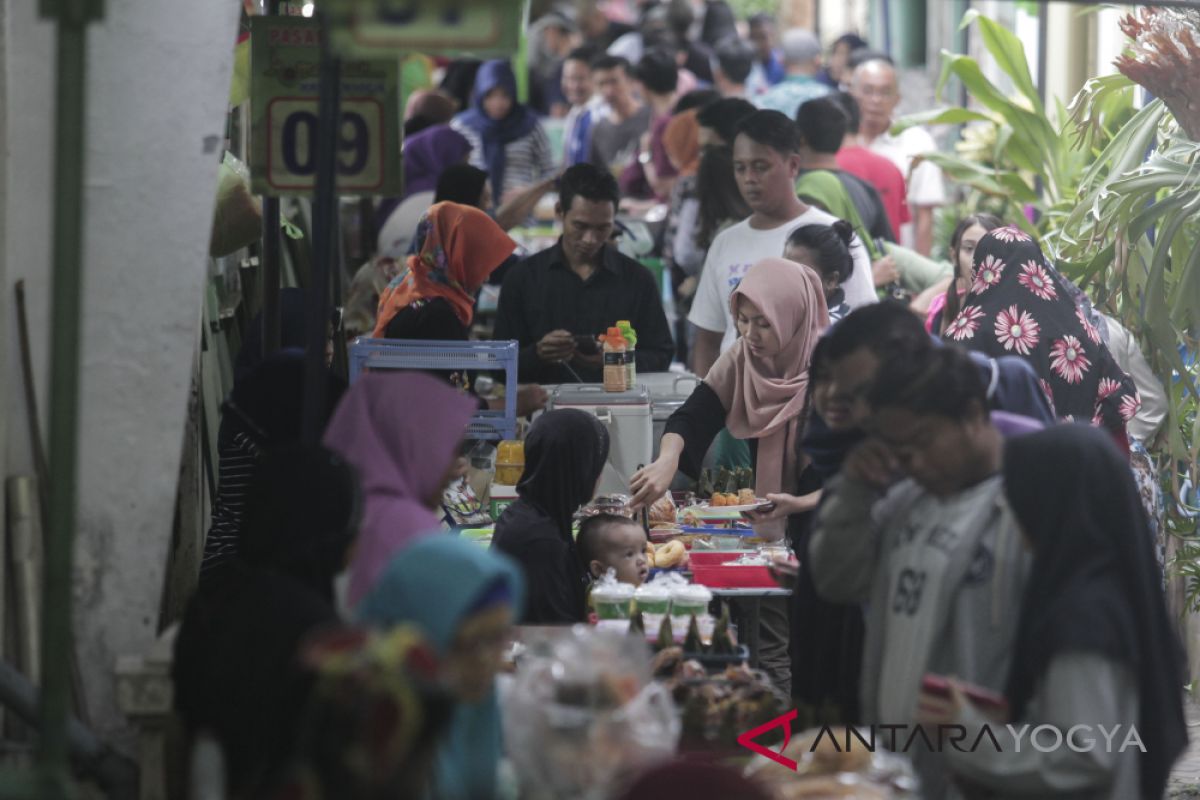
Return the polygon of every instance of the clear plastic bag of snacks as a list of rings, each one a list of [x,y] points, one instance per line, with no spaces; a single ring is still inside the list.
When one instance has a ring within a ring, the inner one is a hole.
[[[680,736],[680,719],[667,689],[651,680],[649,651],[644,641],[579,625],[562,637],[530,648],[503,700],[505,742],[525,798],[607,798],[619,783],[652,763],[672,757]]]

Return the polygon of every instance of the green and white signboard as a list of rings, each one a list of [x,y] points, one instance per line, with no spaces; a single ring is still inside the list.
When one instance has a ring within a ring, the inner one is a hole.
[[[471,55],[479,57],[509,57],[518,51],[522,34],[528,22],[528,2],[524,0],[333,0],[322,7],[335,21],[331,43],[345,56],[377,54],[383,51],[424,53],[428,55]]]
[[[258,16],[251,19],[251,171],[253,192],[270,195],[306,194],[315,191],[320,46],[317,22],[301,17]],[[337,193],[343,195],[399,194],[401,188],[399,82],[397,58],[351,60],[342,62],[340,113],[337,146]]]

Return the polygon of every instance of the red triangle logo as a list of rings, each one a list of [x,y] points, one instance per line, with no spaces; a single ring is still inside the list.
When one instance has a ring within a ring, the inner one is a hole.
[[[793,771],[797,771],[797,762],[781,755],[786,748],[791,738],[791,721],[797,718],[798,712],[794,709],[762,725],[740,735],[737,740],[738,744],[756,753],[764,756],[780,764]],[[779,752],[772,751],[754,741],[757,737],[770,730],[780,726],[784,727],[784,740]]]

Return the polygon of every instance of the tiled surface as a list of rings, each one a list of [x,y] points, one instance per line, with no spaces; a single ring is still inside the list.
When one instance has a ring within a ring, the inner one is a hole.
[[[1187,719],[1190,726],[1188,731],[1190,741],[1188,749],[1175,764],[1169,786],[1169,798],[1175,799],[1200,800],[1200,706],[1194,701],[1189,701],[1186,710]]]

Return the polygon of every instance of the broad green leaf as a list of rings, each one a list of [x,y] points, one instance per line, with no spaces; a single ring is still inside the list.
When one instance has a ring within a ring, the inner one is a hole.
[[[1133,117],[1107,145],[1090,168],[1085,172],[1081,182],[1081,187],[1090,187],[1100,175],[1121,176],[1143,161],[1166,107],[1161,101],[1157,100],[1146,106]]]
[[[1030,102],[1037,113],[1044,116],[1044,107],[1029,70],[1028,62],[1023,44],[1017,36],[994,21],[975,12],[984,44],[998,65],[1013,81],[1014,85]]]
[[[961,79],[971,95],[988,108],[1002,115],[1007,123],[1013,127],[1015,133],[1009,143],[1008,154],[1020,168],[1039,173],[1046,173],[1046,154],[1053,152],[1057,137],[1045,117],[1026,110],[1005,97],[983,74],[977,62],[966,56],[949,56],[949,70]],[[1048,177],[1051,184],[1058,185],[1052,169]]]
[[[1174,195],[1154,203],[1127,223],[1126,228],[1126,236],[1131,241],[1138,241],[1162,217],[1180,212],[1190,199],[1188,195]]]
[[[1021,202],[1036,202],[1036,194],[1014,174],[993,170],[980,164],[941,152],[927,154],[922,158],[938,165],[948,176],[957,181],[978,189],[987,194],[1002,197],[1013,197]],[[1021,183],[1024,188],[1017,188],[1014,180]],[[1010,176],[1002,179],[1002,175]]]
[[[1166,342],[1175,342],[1175,332],[1170,323],[1166,287],[1171,245],[1176,235],[1186,220],[1183,215],[1177,215],[1168,219],[1158,232],[1146,287],[1144,309],[1149,330],[1153,333],[1161,346]]]
[[[1190,327],[1200,326],[1200,248],[1193,239],[1189,254],[1183,265],[1181,274],[1178,276],[1175,291],[1175,300],[1172,310],[1172,319],[1184,330]]]
[[[995,179],[1009,192],[1012,199],[1022,203],[1037,203],[1038,195],[1019,175],[1009,172],[998,172]]]
[[[910,127],[934,125],[954,125],[977,121],[994,123],[993,118],[982,113],[963,108],[945,108],[910,114],[895,121],[890,131],[893,135],[897,135]]]

